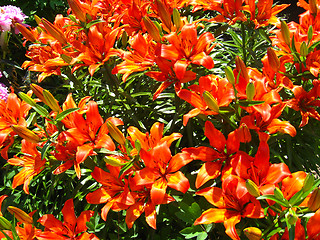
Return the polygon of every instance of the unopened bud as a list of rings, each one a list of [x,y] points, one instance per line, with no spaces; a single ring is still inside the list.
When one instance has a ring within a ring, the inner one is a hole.
[[[68,42],[65,36],[62,31],[53,24],[44,18],[42,18],[41,21],[45,28],[51,35],[53,37],[59,42],[63,45],[66,45]]]
[[[12,226],[10,222],[5,218],[2,216],[0,216],[0,230],[11,230]]]
[[[161,40],[161,39],[160,35],[159,30],[155,24],[151,21],[149,17],[144,17],[143,20],[145,26],[147,30],[147,31],[150,35],[156,42],[160,42]]]
[[[277,187],[274,189],[274,195],[277,199],[282,200],[284,200],[285,199],[281,190]]]
[[[308,54],[308,49],[307,45],[305,41],[304,40],[300,46],[300,55],[304,57],[306,57]]]
[[[30,87],[32,91],[43,103],[47,104],[45,99],[43,95],[43,88],[35,84],[31,84]]]
[[[291,208],[290,208],[286,217],[288,221],[289,224],[292,225],[293,225],[297,222],[298,218],[298,217],[295,211]]]
[[[278,72],[280,68],[280,62],[275,52],[272,48],[268,48],[267,51],[268,61],[270,66],[274,72]]]
[[[227,79],[231,85],[234,85],[235,83],[235,78],[232,70],[228,65],[225,69],[225,74]]]
[[[7,209],[10,213],[14,215],[16,219],[17,218],[20,222],[27,224],[32,224],[33,222],[33,221],[32,217],[27,214],[27,213],[22,210],[18,208],[13,206],[9,206]]]
[[[72,57],[69,56],[64,54],[61,54],[60,56],[66,63],[70,64],[72,60]]]
[[[313,28],[311,24],[308,29],[307,36],[308,34],[308,41],[310,42],[312,40],[313,36]]]
[[[312,13],[310,14],[317,15],[317,9],[318,11],[317,6],[317,0],[309,0],[310,12]]]
[[[315,189],[314,189],[307,203],[307,205],[310,210],[315,212],[316,211],[320,208],[320,189],[319,187]]]
[[[121,39],[121,42],[122,46],[126,46],[128,42],[128,35],[126,31],[123,31]]]
[[[285,21],[281,21],[281,33],[284,40],[287,45],[290,46],[291,41],[290,38],[291,40],[290,36],[290,32],[286,22]]]
[[[81,7],[81,5],[79,1],[77,0],[67,0],[68,3],[71,9],[73,14],[82,22],[86,22],[86,16]]]
[[[28,141],[33,143],[37,143],[41,141],[40,137],[33,132],[27,128],[19,125],[12,125],[11,127],[13,131],[17,134],[22,138]]]
[[[203,95],[203,98],[205,102],[209,108],[210,109],[215,112],[218,113],[219,113],[219,106],[216,99],[212,96],[210,92],[206,91],[204,91],[202,97]]]
[[[117,141],[119,144],[124,145],[125,143],[125,138],[121,131],[111,122],[109,120],[107,123],[107,127],[109,131],[109,133],[115,141]]]
[[[171,17],[168,9],[161,0],[156,0],[156,7],[157,5],[158,14],[160,18],[166,27],[167,27],[170,31],[172,26]]]
[[[305,192],[306,192],[312,188],[315,181],[314,177],[312,173],[308,173],[304,181],[302,189],[304,193]]]
[[[258,187],[252,180],[248,179],[246,181],[246,187],[248,191],[251,195],[255,197],[259,197],[260,196],[260,192]]]
[[[24,26],[18,23],[15,24],[17,25],[15,25],[20,32],[25,38],[26,39],[31,42],[35,42],[37,41],[36,39],[30,30],[29,30]]]
[[[239,70],[237,71],[241,73],[240,74],[247,82],[249,81],[249,77],[247,68],[245,64],[241,58],[237,56],[235,60],[237,70]]]
[[[39,25],[41,22],[41,18],[39,16],[35,15],[34,14],[34,18],[37,24]]]
[[[250,101],[252,101],[256,93],[254,84],[253,82],[249,82],[247,85],[246,90],[247,99]]]
[[[108,156],[107,155],[104,159],[105,162],[110,165],[116,167],[122,166],[125,164],[123,163],[122,163],[120,159],[114,157]]]
[[[179,11],[175,8],[173,10],[173,22],[176,28],[176,30],[179,30],[181,26],[181,19]]]
[[[55,112],[59,113],[60,111],[61,110],[57,100],[54,97],[49,91],[44,89],[43,91],[43,95],[45,99],[47,105]]]
[[[249,240],[260,240],[262,236],[262,232],[259,228],[253,227],[247,227],[249,228],[245,228],[243,231],[246,236]]]
[[[22,100],[28,104],[33,107],[36,106],[36,102],[28,95],[22,92],[19,92],[19,96]]]

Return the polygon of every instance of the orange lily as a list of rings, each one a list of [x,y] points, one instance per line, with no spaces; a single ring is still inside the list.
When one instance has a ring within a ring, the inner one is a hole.
[[[243,7],[245,12],[246,11],[250,12],[251,16],[250,20],[254,22],[256,28],[267,26],[270,24],[277,25],[275,26],[280,26],[280,21],[275,15],[277,14],[289,6],[289,4],[285,4],[277,5],[273,7],[273,0],[259,0],[258,3],[255,3],[255,0],[245,0],[247,5]]]
[[[137,178],[133,177],[135,178],[130,178],[130,187],[133,192],[134,197],[137,201],[127,209],[125,222],[126,221],[128,227],[131,228],[136,219],[140,217],[140,216],[144,211],[146,220],[147,224],[156,230],[156,212],[155,207],[156,205],[152,202],[150,194],[151,194],[151,190],[150,187],[146,188],[146,186],[141,186],[137,185],[135,181]],[[165,194],[163,201],[159,204],[167,204],[176,200],[167,194]]]
[[[177,95],[184,100],[188,102],[196,108],[193,109],[188,113],[184,115],[183,120],[183,124],[186,125],[189,119],[200,114],[211,115],[215,115],[220,112],[212,111],[208,106],[208,105],[203,97],[203,93],[206,91],[210,93],[217,103],[218,107],[224,106],[228,106],[232,101],[235,97],[234,98],[234,93],[232,85],[228,81],[228,80],[224,78],[220,78],[214,75],[204,76],[200,77],[199,81],[199,85],[192,85],[188,88],[192,91],[185,90],[187,89],[182,89],[177,92]]]
[[[18,125],[23,127],[27,126],[25,119],[27,116],[31,106],[18,98],[16,94],[10,93],[8,97],[7,101],[0,99],[0,139],[1,155],[4,159],[8,159],[8,154],[7,156],[8,149],[13,143],[15,133],[11,127],[13,125]]]
[[[147,151],[152,148],[165,142],[170,147],[171,143],[176,140],[182,137],[183,136],[179,133],[173,133],[169,136],[163,136],[164,123],[155,122],[152,126],[150,130],[150,133],[142,133],[138,128],[131,126],[127,129],[128,134],[129,132],[131,142],[134,147],[134,143],[138,140],[141,146],[141,148]]]
[[[210,46],[215,39],[213,35],[209,32],[201,34],[198,39],[197,32],[197,28],[196,24],[185,24],[181,29],[179,36],[176,31],[164,36],[169,41],[170,45],[161,44],[161,52],[160,56],[166,59],[170,60],[174,62],[174,67],[173,69],[176,75],[179,80],[183,79],[187,68],[189,64],[193,63],[194,64],[201,65],[208,69],[213,68],[214,64],[213,59],[209,55],[214,46],[215,45]]]
[[[317,80],[315,80],[311,83],[313,83],[313,88],[307,92],[307,91],[304,90],[302,86],[293,86],[292,90],[295,96],[294,98],[287,101],[287,105],[296,111],[300,111],[302,118],[299,128],[304,126],[308,123],[309,117],[312,117],[316,119],[316,120],[320,120],[320,115],[314,107],[316,107],[320,106],[320,100],[316,99],[318,98],[318,93],[320,85],[319,86],[320,82]]]
[[[40,152],[37,149],[37,144],[32,143],[27,141],[23,139],[22,141],[22,145],[21,152],[25,154],[21,157],[15,156],[14,158],[10,158],[8,161],[9,164],[17,166],[22,166],[23,168],[18,174],[14,176],[13,182],[12,184],[12,188],[15,188],[20,185],[23,184],[23,189],[25,193],[29,194],[29,185],[34,176],[35,176],[41,172],[45,167],[46,160],[44,158],[42,161]]]
[[[181,192],[185,193],[189,188],[189,181],[179,169],[187,164],[193,160],[187,152],[179,153],[173,156],[172,157],[170,149],[166,141],[154,147],[149,150],[141,149],[140,156],[144,163],[146,167],[141,170],[137,171],[135,176],[137,186],[142,185],[151,186],[151,190],[150,194],[152,203],[156,205],[160,204],[164,201],[166,190],[168,186]]]
[[[229,134],[227,140],[224,136],[210,121],[206,121],[205,126],[205,135],[209,140],[211,147],[200,146],[195,148],[186,148],[182,149],[182,152],[187,152],[195,160],[200,160],[204,162],[197,175],[195,184],[196,188],[200,188],[204,184],[210,180],[217,178],[221,173],[221,168],[224,161],[228,165],[232,157],[232,155],[238,152],[240,146],[240,142],[248,142],[251,140],[251,136],[245,126],[242,126]]]
[[[236,155],[230,162],[230,169],[226,170],[227,174],[232,174],[236,175],[245,180],[249,179],[253,181],[257,186],[259,191],[263,194],[273,194],[274,189],[280,181],[291,175],[291,174],[287,165],[283,163],[275,164],[270,164],[269,159],[269,147],[267,143],[269,136],[266,134],[260,134],[260,142],[258,150],[254,158],[250,156],[243,152]]]
[[[52,214],[47,214],[42,216],[38,221],[42,225],[45,227],[45,231],[36,235],[37,239],[42,240],[50,240],[48,239],[57,240],[64,240],[71,239],[75,240],[90,239],[99,240],[94,234],[90,233],[90,234],[86,232],[87,230],[86,222],[90,221],[90,217],[93,217],[94,212],[90,210],[84,211],[81,213],[79,217],[76,217],[74,209],[73,199],[70,199],[65,202],[64,206],[61,211],[64,219],[64,223],[54,217]]]
[[[124,174],[119,177],[121,167],[115,167],[110,165],[106,165],[109,172],[106,172],[100,168],[96,167],[95,168],[91,175],[97,181],[103,185],[100,188],[91,193],[87,194],[86,199],[90,204],[97,204],[106,203],[104,207],[101,210],[101,215],[102,219],[106,221],[107,215],[110,209],[117,211],[123,210],[134,204],[135,204],[135,200],[132,194],[129,189],[127,181],[125,178]]]
[[[247,217],[250,218],[264,218],[263,210],[258,200],[251,196],[247,190],[244,181],[235,176],[229,175],[222,183],[222,189],[215,187],[211,187],[200,190],[195,194],[203,196],[207,199],[206,200],[217,208],[211,208],[202,213],[202,215],[195,221],[194,225],[216,223],[224,223],[226,230],[226,234],[233,239],[240,240],[240,238],[236,230],[235,225],[241,221],[241,218]]]

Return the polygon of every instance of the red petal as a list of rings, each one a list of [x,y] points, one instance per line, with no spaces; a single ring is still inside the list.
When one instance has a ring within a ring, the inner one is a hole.
[[[166,178],[168,182],[167,185],[172,188],[177,190],[178,191],[185,193],[189,189],[190,185],[188,180],[184,175],[182,172],[179,171],[173,174],[168,174],[167,173]]]
[[[208,181],[216,178],[221,174],[221,170],[222,164],[221,162],[205,162],[200,169],[197,175],[197,176],[195,184],[196,188],[199,188]]]
[[[167,184],[166,180],[162,178],[161,178],[154,182],[153,184],[150,192],[152,203],[155,205],[162,204],[164,197],[166,192]]]

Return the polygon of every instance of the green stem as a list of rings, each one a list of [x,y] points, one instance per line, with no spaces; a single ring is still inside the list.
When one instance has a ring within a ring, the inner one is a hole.
[[[243,60],[245,64],[246,66],[247,64],[247,58],[246,43],[246,35],[244,23],[241,23],[241,27],[242,39],[242,46],[243,56]]]

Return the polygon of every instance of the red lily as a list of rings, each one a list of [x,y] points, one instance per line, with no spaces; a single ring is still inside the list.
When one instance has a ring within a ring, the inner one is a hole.
[[[29,142],[24,139],[22,141],[22,146],[21,151],[24,155],[21,157],[15,156],[15,157],[8,160],[8,163],[12,165],[18,166],[22,166],[23,168],[18,174],[14,176],[13,182],[12,184],[12,188],[15,188],[20,185],[23,184],[23,189],[25,193],[29,194],[29,185],[34,176],[35,176],[41,172],[45,167],[46,160],[44,158],[42,161],[40,152],[36,149],[37,145],[33,143]]]
[[[87,240],[91,239],[98,240],[98,238],[93,234],[86,233],[87,229],[86,222],[90,221],[90,218],[93,216],[94,212],[90,210],[84,211],[77,218],[74,212],[74,208],[73,199],[70,199],[66,201],[62,210],[62,214],[64,218],[64,222],[62,222],[57,219],[51,214],[47,214],[42,216],[38,221],[45,227],[45,231],[36,235],[37,239],[42,240],[46,240],[50,239],[55,240],[65,240],[69,239],[76,240],[82,240],[86,239]]]
[[[217,208],[211,208],[202,213],[202,215],[195,221],[195,225],[203,224],[218,223],[224,223],[226,230],[227,235],[233,239],[241,240],[236,230],[235,225],[241,221],[241,218],[247,217],[250,218],[260,218],[264,217],[263,210],[258,200],[251,196],[247,190],[245,186],[245,182],[237,177],[232,175],[230,175],[223,181],[222,185],[222,189],[215,187],[211,187],[200,190],[195,194],[203,196],[207,199],[206,200]]]

